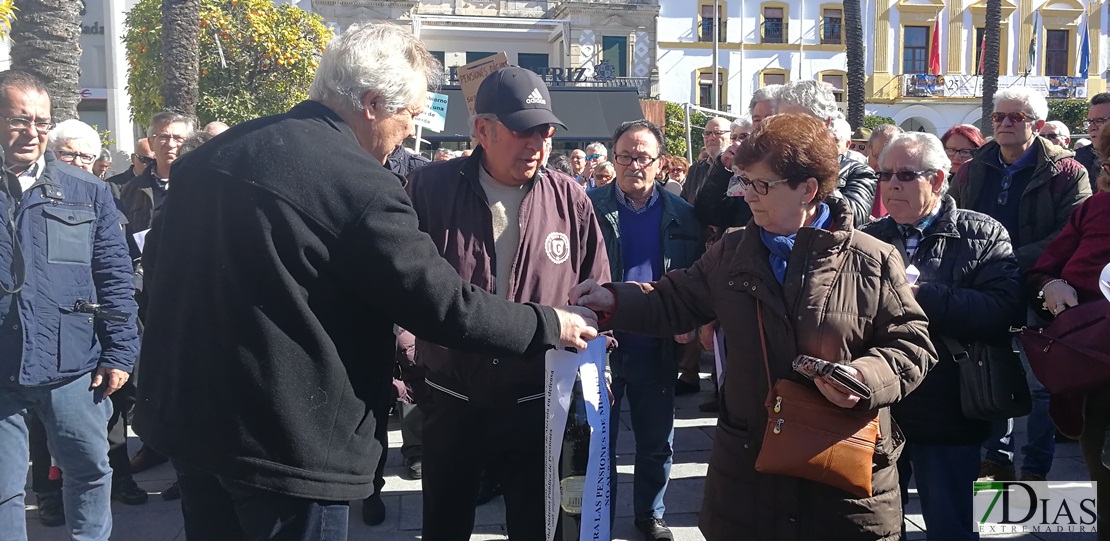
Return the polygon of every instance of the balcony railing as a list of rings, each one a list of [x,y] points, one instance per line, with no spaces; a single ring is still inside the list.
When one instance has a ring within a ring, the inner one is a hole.
[[[982,77],[975,75],[952,75],[906,74],[901,76],[900,96],[904,98],[982,98]],[[1000,76],[998,80],[998,87],[1026,86],[1051,99],[1085,99],[1088,95],[1087,80],[1080,77],[1032,76],[1034,77]]]
[[[779,44],[786,43],[786,38],[788,34],[788,24],[784,21],[780,19],[767,19],[761,25],[761,43],[768,43]]]
[[[713,38],[712,27],[715,19],[710,18],[706,18],[701,20],[701,24],[699,30],[699,40],[703,42],[712,42]],[[727,34],[727,20],[719,20],[718,37],[718,42],[725,42]]]
[[[842,36],[842,27],[839,22],[833,23],[826,21],[822,29],[821,44],[826,45],[839,45],[843,43]]]

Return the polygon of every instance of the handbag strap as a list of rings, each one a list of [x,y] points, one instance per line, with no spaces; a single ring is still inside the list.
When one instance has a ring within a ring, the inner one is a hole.
[[[767,378],[769,392],[771,392],[772,385],[770,375],[770,371],[768,357],[768,352],[766,344],[764,326],[762,315],[761,301],[756,299],[757,318],[762,352],[763,359],[765,366],[765,374]]]
[[[946,335],[939,335],[942,341],[948,349],[952,356],[953,360],[960,361],[969,358],[968,348],[950,336]]]

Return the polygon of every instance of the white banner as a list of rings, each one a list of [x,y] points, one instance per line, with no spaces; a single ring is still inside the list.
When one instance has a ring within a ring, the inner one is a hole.
[[[581,496],[581,522],[580,541],[608,541],[610,537],[610,502],[609,399],[604,380],[606,360],[606,337],[597,337],[584,352],[576,353],[560,350],[550,350],[545,357],[546,378],[545,417],[546,426],[545,459],[546,507],[546,537],[553,540],[559,515],[560,505],[564,498],[571,500]],[[576,372],[581,378],[588,419],[591,430],[589,459],[586,477],[581,495],[561,493],[559,470],[560,454]]]

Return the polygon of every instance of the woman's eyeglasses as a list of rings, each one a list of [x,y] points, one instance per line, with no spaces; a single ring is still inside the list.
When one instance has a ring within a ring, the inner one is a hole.
[[[957,148],[945,148],[945,152],[950,159],[957,157],[965,159],[970,159],[973,152],[978,148],[955,149]]]
[[[730,182],[729,187],[726,193],[733,196],[741,195],[740,188],[746,191],[750,189],[760,195],[767,195],[770,189],[776,185],[788,182],[787,179],[767,181],[769,180],[752,179],[740,173],[735,173]]]

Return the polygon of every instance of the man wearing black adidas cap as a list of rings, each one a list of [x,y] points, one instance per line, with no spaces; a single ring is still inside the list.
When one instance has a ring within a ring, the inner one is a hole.
[[[471,131],[480,143],[471,156],[430,164],[410,175],[407,189],[420,220],[420,228],[431,235],[441,254],[466,281],[506,299],[564,305],[572,287],[584,278],[609,278],[608,258],[590,200],[572,177],[543,168],[544,141],[565,125],[553,114],[547,86],[535,73],[518,67],[506,67],[490,75],[479,85]],[[471,355],[417,339],[416,359],[425,369],[431,396],[421,398],[420,406],[425,414],[423,452],[423,540],[468,540],[472,532],[480,472],[485,468],[504,490],[508,534],[510,539],[542,539],[545,535],[544,506],[544,388],[542,355],[523,360]]]

